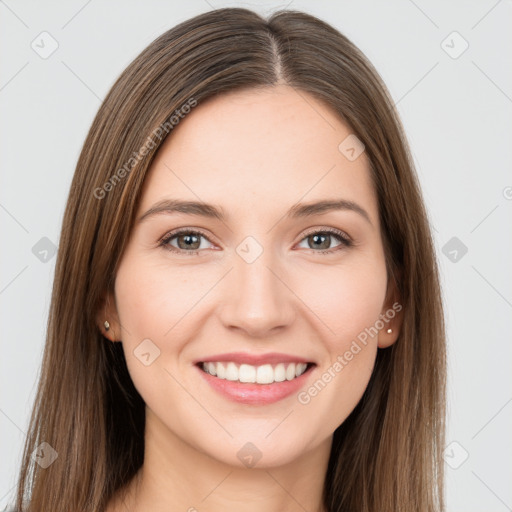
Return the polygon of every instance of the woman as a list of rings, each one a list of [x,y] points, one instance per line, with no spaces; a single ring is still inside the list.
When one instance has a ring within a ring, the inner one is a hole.
[[[20,472],[16,509],[35,511],[249,510],[388,511],[440,511],[444,509],[441,453],[444,442],[445,340],[439,280],[430,228],[404,134],[390,98],[375,69],[350,41],[326,23],[298,11],[280,11],[266,20],[246,9],[226,8],[196,16],[161,35],[128,66],[109,92],[90,129],[77,165],[63,221],[41,377]]]

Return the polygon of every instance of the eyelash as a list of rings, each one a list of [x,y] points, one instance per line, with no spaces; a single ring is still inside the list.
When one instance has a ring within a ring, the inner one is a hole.
[[[176,248],[169,245],[169,241],[182,234],[189,234],[203,237],[211,243],[211,242],[205,234],[200,231],[192,229],[180,229],[166,234],[159,242],[158,245],[168,251],[189,256],[196,255],[203,250],[194,250],[188,251]],[[322,250],[316,251],[318,250],[309,249],[312,251],[323,255],[328,254],[332,254],[341,249],[353,246],[353,241],[349,238],[341,231],[334,228],[325,228],[327,229],[313,231],[305,233],[304,237],[299,241],[301,242],[306,238],[312,235],[319,234],[326,234],[333,235],[342,243],[333,249]]]

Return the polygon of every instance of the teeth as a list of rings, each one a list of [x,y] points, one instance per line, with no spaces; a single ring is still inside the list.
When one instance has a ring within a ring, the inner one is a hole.
[[[257,371],[256,367],[246,364],[242,364],[238,371],[239,376],[238,380],[241,382],[250,383],[256,382]]]
[[[213,368],[211,372],[209,371],[212,375],[217,375],[217,377],[224,379],[226,379],[226,367],[224,363],[220,363],[215,364],[213,363],[209,363],[212,365],[212,369]]]
[[[277,382],[281,382],[285,380],[286,378],[286,371],[283,363],[278,363],[280,364],[277,364],[274,370],[274,381]]]
[[[262,384],[269,384],[274,382],[274,370],[270,364],[268,364],[257,367],[256,382]]]
[[[233,362],[208,362],[202,364],[203,370],[208,373],[221,379],[246,383],[270,384],[274,382],[282,382],[286,380],[291,380],[301,375],[306,371],[307,363],[279,363],[274,366],[267,364],[260,366],[256,366],[245,364],[238,365]]]
[[[233,381],[238,380],[239,374],[237,366],[234,363],[230,362],[227,365],[225,378],[228,380]],[[215,368],[213,372],[208,372],[215,376],[216,374]],[[215,362],[210,364],[215,365]]]

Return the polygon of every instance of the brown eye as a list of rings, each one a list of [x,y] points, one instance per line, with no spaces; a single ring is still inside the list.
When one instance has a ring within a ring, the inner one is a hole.
[[[190,230],[182,230],[180,231],[170,233],[161,240],[160,245],[173,252],[182,253],[187,253],[187,255],[193,255],[198,253],[200,249],[209,248],[207,247],[201,247],[201,239],[208,240],[201,232]]]
[[[331,235],[327,234],[323,234],[319,234],[309,235],[307,238],[309,244],[311,248],[322,249],[329,249],[331,241]]]
[[[178,247],[185,250],[188,249],[198,249],[200,245],[200,236],[193,234],[180,234],[175,237],[178,242]]]
[[[314,252],[318,252],[322,254],[328,253],[332,253],[344,247],[349,247],[352,245],[352,241],[343,233],[341,231],[328,229],[330,230],[318,231],[307,234],[305,238],[300,242],[306,241],[307,245],[306,249],[314,249]],[[331,246],[333,240],[337,240],[338,244],[332,248]]]

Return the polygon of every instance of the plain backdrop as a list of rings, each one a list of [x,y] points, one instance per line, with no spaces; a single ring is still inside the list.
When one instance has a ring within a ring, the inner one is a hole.
[[[157,36],[183,20],[210,9],[231,6],[249,7],[263,14],[285,7],[309,12],[334,25],[362,49],[377,68],[391,92],[406,129],[434,231],[446,308],[449,358],[448,426],[445,456],[448,510],[455,512],[500,512],[512,509],[512,195],[512,2],[508,0],[454,1],[398,0],[386,1],[290,1],[233,2],[197,0],[187,2],[110,0],[34,1],[0,0],[0,108],[1,148],[0,223],[2,231],[0,289],[1,326],[0,389],[0,510],[11,500],[40,366],[55,262],[52,248],[58,246],[63,210],[81,146],[103,97],[128,63]]]

